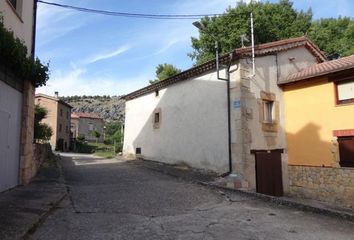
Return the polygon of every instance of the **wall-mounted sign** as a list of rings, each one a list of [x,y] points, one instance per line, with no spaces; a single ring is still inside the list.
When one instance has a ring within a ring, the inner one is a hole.
[[[241,101],[239,100],[234,100],[233,103],[233,108],[240,108],[241,106]]]

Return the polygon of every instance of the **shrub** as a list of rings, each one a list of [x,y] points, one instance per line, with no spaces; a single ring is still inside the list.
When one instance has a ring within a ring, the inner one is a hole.
[[[85,141],[85,136],[83,135],[79,135],[77,138],[77,140],[81,142]]]
[[[35,105],[34,127],[34,137],[35,141],[42,141],[46,142],[49,141],[53,133],[52,129],[46,124],[40,122],[45,118],[46,118],[48,112],[46,108],[39,106],[41,105]]]
[[[15,37],[13,32],[6,29],[4,25],[2,16],[0,16],[0,64],[15,75],[20,81],[26,80],[30,80],[35,87],[37,87],[45,85],[49,78],[49,64],[43,65],[38,58],[34,59],[27,57],[27,48],[24,44],[23,41]]]

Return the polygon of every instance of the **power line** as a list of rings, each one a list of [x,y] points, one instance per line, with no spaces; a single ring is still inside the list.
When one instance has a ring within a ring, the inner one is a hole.
[[[181,15],[177,14],[149,14],[137,13],[119,12],[102,10],[86,8],[68,5],[61,4],[52,2],[48,2],[40,0],[38,0],[38,2],[49,5],[63,8],[70,9],[83,12],[92,13],[111,16],[120,17],[140,18],[159,19],[199,19],[202,17],[216,17],[224,14],[185,14]]]

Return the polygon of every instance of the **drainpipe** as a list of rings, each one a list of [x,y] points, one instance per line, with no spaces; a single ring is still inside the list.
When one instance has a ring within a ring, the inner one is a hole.
[[[230,69],[233,57],[233,52],[231,52],[229,58],[229,62],[226,68],[226,78],[224,79],[219,77],[219,66],[217,63],[217,71],[218,79],[221,80],[225,80],[227,83],[227,103],[228,127],[228,149],[229,167],[229,171],[222,174],[221,173],[221,177],[224,177],[228,175],[233,172],[232,163],[232,151],[231,144],[232,146],[231,137],[231,109],[230,90]],[[218,64],[218,60],[217,58],[217,62]]]
[[[34,0],[33,7],[33,16],[32,33],[32,41],[31,52],[31,56],[34,60],[35,56],[35,50],[36,34],[36,28],[37,12],[37,6],[38,0]]]
[[[221,78],[219,72],[220,72],[219,55],[219,51],[217,38],[213,35],[211,33],[211,35],[215,41],[215,62],[216,66],[217,80],[227,81],[227,99],[228,127],[228,143],[229,167],[229,171],[220,175],[223,177],[229,175],[232,171],[232,161],[231,140],[231,111],[230,90],[230,69],[233,57],[233,51],[229,56],[229,62],[227,66],[223,65],[222,66],[222,67],[226,67],[226,78]],[[205,31],[205,27],[201,22],[195,21],[197,22],[193,22],[193,25],[198,28],[201,32]]]
[[[230,61],[228,66],[226,70],[227,87],[228,111],[228,144],[229,162],[229,173],[231,173],[233,169],[232,168],[232,153],[231,144],[232,146],[231,137],[231,111],[230,88],[230,69],[232,58],[232,54],[230,54]]]

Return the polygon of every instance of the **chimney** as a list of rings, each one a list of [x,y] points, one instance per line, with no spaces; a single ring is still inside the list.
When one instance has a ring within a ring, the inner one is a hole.
[[[54,93],[56,98],[59,98],[59,92],[58,91],[54,91],[56,92]]]

